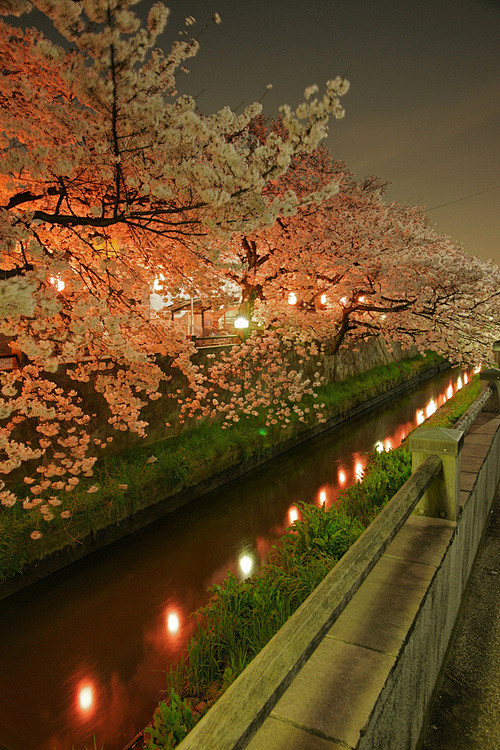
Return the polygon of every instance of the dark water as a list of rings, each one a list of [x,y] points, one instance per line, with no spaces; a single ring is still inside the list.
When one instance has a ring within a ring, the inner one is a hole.
[[[149,720],[165,683],[163,670],[177,659],[195,625],[189,614],[207,601],[209,585],[221,582],[228,570],[244,577],[266,562],[271,545],[299,515],[298,501],[332,504],[341,488],[362,477],[367,455],[377,443],[379,450],[397,446],[408,432],[446,400],[463,382],[464,374],[447,372],[440,375],[371,418],[319,438],[263,467],[255,476],[241,478],[238,484],[215,492],[150,527],[99,552],[0,603],[0,750],[69,750],[92,746],[95,733],[98,749],[120,750]]]

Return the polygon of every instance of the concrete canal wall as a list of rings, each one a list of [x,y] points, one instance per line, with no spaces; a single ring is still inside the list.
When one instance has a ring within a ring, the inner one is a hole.
[[[31,557],[23,571],[0,583],[0,600],[79,559],[84,557],[142,528],[173,511],[232,481],[236,480],[267,462],[301,445],[311,439],[332,430],[361,415],[369,414],[409,392],[451,365],[447,362],[441,362],[349,410],[338,414],[324,424],[319,424],[277,444],[263,455],[241,462],[235,454],[233,465],[223,471],[213,473],[205,479],[174,494],[166,493],[163,481],[157,481],[148,486],[141,509],[120,519],[113,521],[105,511],[92,517],[74,519],[71,529],[72,540],[63,530],[53,534],[42,544],[32,545],[29,549]]]
[[[411,441],[416,471],[349,551],[179,746],[180,750],[226,750],[246,747],[250,750],[414,750],[417,744],[488,515],[500,481],[500,416],[497,411],[482,411],[495,405],[491,389],[484,392],[452,430],[417,429]]]

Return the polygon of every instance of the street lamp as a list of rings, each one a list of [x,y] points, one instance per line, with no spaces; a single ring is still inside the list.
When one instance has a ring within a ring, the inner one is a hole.
[[[248,319],[243,316],[239,315],[235,320],[234,323],[234,327],[237,329],[244,329],[248,328],[249,324],[249,323]]]

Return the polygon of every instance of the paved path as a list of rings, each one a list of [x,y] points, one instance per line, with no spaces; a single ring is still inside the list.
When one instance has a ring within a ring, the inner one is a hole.
[[[488,526],[479,549],[463,603],[447,665],[429,720],[429,725],[421,750],[499,750],[500,746],[500,491],[494,503]]]

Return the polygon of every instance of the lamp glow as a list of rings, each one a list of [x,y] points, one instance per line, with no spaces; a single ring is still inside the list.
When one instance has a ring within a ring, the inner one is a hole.
[[[249,575],[252,570],[253,566],[253,562],[251,557],[247,555],[243,555],[239,560],[239,565],[241,570],[244,575]]]
[[[78,700],[79,706],[82,711],[88,711],[92,708],[94,701],[94,696],[92,686],[86,685],[79,690],[78,696]]]
[[[321,490],[319,494],[319,500],[321,505],[324,505],[326,501],[327,498],[325,490]]]
[[[326,294],[323,293],[320,298],[320,303],[324,305],[325,303],[326,305],[327,298]]]
[[[169,633],[174,634],[178,632],[180,627],[180,621],[179,617],[177,613],[172,611],[167,614],[167,628]]]
[[[288,304],[293,305],[297,304],[297,296],[294,292],[290,292],[288,295]]]
[[[239,316],[235,319],[234,323],[234,327],[237,329],[244,329],[248,328],[249,324],[249,323],[248,319],[243,316]]]

